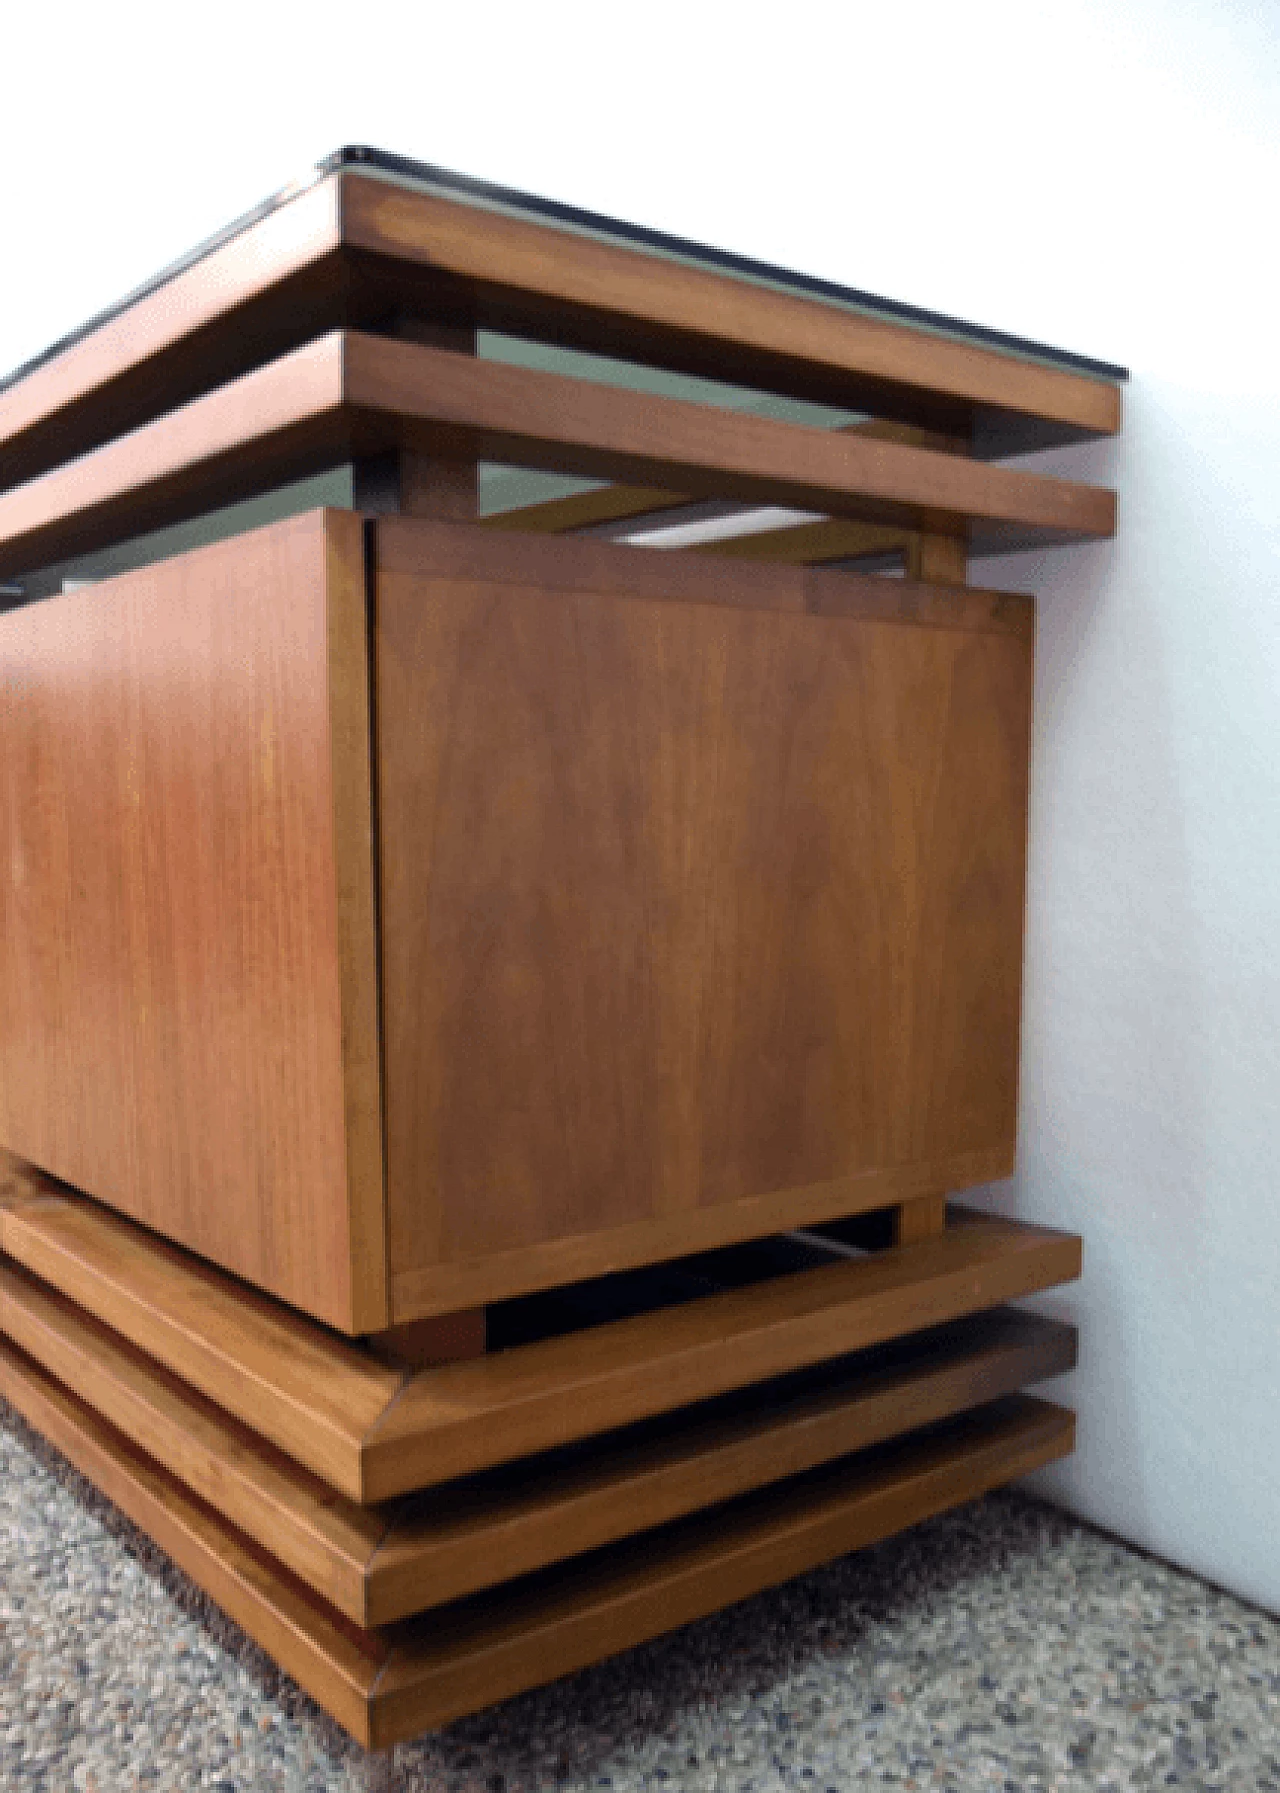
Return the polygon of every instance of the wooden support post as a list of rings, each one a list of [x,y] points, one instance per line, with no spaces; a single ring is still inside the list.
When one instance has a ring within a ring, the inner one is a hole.
[[[907,1245],[943,1233],[946,1229],[946,1194],[937,1194],[913,1199],[897,1206],[893,1211],[893,1245],[898,1246]]]
[[[905,571],[907,577],[932,583],[953,584],[967,584],[968,566],[968,542],[966,533],[919,531],[908,537]],[[969,435],[935,436],[920,441],[918,445],[936,448],[958,455],[967,455],[970,451]]]
[[[437,1364],[474,1358],[484,1355],[487,1349],[487,1307],[478,1307],[401,1324],[367,1337],[365,1343],[373,1355],[386,1362],[418,1369]]]
[[[355,509],[383,514],[396,514],[445,521],[475,521],[479,515],[478,464],[474,461],[451,461],[407,451],[393,452],[357,462],[355,469]],[[462,354],[476,354],[475,327],[404,316],[397,318],[393,334],[405,340]]]
[[[906,560],[906,577],[942,584],[963,584],[967,582],[968,545],[965,537],[939,533],[919,532],[909,538]]]

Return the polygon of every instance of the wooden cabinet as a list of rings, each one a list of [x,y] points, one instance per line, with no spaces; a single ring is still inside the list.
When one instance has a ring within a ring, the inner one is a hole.
[[[1074,1328],[1001,1306],[1077,1276],[1080,1240],[947,1204],[1014,1167],[1034,634],[1032,600],[967,584],[970,555],[1109,537],[1116,495],[1000,457],[1118,430],[1121,372],[681,245],[355,151],[338,158],[0,388],[0,1020],[0,1390],[363,1741],[381,1746],[597,1659],[1007,1481],[1072,1449],[1073,1415],[1018,1391],[1075,1363]],[[478,504],[480,462],[502,463],[506,508]]]
[[[19,696],[0,718],[0,825],[9,848],[0,893],[0,1130],[19,1153],[255,1285],[342,1329],[357,1333],[1008,1174],[1014,1146],[1032,640],[1030,601],[970,590],[944,602],[898,582],[782,567],[745,565],[325,511],[294,519],[12,614],[0,622],[0,648]]]

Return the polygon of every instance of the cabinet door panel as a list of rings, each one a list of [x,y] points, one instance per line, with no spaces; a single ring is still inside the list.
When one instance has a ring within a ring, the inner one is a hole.
[[[389,1227],[394,1312],[401,1318],[1007,1174],[1015,1125],[1032,619],[1027,600],[789,569],[732,566],[581,541],[520,539],[399,520],[379,525],[375,617]]]

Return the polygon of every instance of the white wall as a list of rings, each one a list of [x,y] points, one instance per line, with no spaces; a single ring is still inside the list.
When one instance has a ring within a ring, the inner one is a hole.
[[[0,365],[16,363],[338,143],[368,141],[1132,365],[1124,444],[1058,459],[1120,482],[1123,526],[1114,547],[1064,551],[986,570],[1041,597],[1021,1172],[989,1200],[1085,1233],[1087,1278],[1067,1301],[1083,1326],[1080,1454],[1044,1484],[1085,1514],[1280,1609],[1280,488],[1280,341],[1275,267],[1280,166],[1280,5],[1229,0],[984,0],[721,8],[656,0],[643,10],[565,4],[275,9],[229,0],[216,16],[148,6],[13,9],[0,25],[5,121],[0,298]]]

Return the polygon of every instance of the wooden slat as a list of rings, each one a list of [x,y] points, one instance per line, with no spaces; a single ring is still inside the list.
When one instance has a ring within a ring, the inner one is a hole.
[[[401,417],[411,443],[416,429],[460,432],[460,442],[484,458],[754,503],[778,503],[874,520],[928,523],[936,513],[965,517],[993,526],[1022,526],[1068,537],[1110,534],[1114,527],[1114,494],[1101,488],[976,462],[943,451],[878,438],[868,433],[817,429],[680,400],[621,390],[531,369],[483,362],[373,336],[350,334],[345,338],[348,402],[373,413]]]
[[[376,1512],[349,1502],[69,1302],[17,1268],[0,1266],[0,1331],[344,1614],[362,1625],[385,1623],[483,1589],[954,1414],[1073,1367],[1075,1329],[1011,1309],[982,1315],[897,1347],[832,1366],[829,1372],[755,1389],[739,1401],[700,1407],[641,1431],[603,1439],[586,1457],[557,1454],[521,1465],[519,1474],[473,1478]]]
[[[447,459],[489,459],[754,503],[775,503],[868,521],[951,530],[971,525],[984,546],[1095,539],[1115,532],[1115,497],[1102,488],[974,462],[930,449],[793,425],[494,363],[390,339],[338,332],[0,498],[0,575],[84,551],[303,475],[339,458],[402,448]]]
[[[0,491],[78,456],[295,347],[307,337],[343,323],[349,285],[340,251],[340,191],[334,182],[326,180],[239,233],[97,327],[92,327],[0,393]]]
[[[861,554],[903,550],[911,537],[889,526],[852,523],[844,519],[820,519],[706,544],[694,551],[787,564],[812,564]],[[633,519],[639,523],[690,503],[689,497],[655,489],[614,484],[567,496],[515,507],[480,519],[487,528],[536,533],[562,533]],[[955,439],[939,432],[873,419],[862,419],[835,432],[953,452]]]
[[[369,1623],[391,1620],[659,1525],[1014,1392],[1029,1383],[1069,1370],[1075,1362],[1074,1328],[1002,1308],[883,1352],[843,1361],[826,1373],[809,1372],[798,1392],[787,1383],[753,1387],[739,1399],[699,1406],[632,1433],[615,1434],[566,1460],[562,1452],[521,1464],[498,1476],[476,1477],[403,1502],[369,1564]]]
[[[469,1362],[431,1367],[410,1377],[197,1262],[107,1211],[72,1195],[49,1195],[0,1212],[0,1249],[354,1500],[367,1504],[432,1485],[982,1310],[1076,1277],[1080,1269],[1080,1240],[1074,1236],[983,1217],[908,1248],[801,1273]]]
[[[100,1206],[73,1195],[42,1191],[36,1178],[32,1198],[0,1213],[0,1249],[333,1485],[357,1500],[362,1496],[361,1438],[406,1383],[405,1372],[382,1364],[359,1347],[212,1268]]]
[[[481,212],[353,174],[343,184],[343,241],[382,258],[419,264],[424,293],[446,273],[467,296],[476,322],[533,336],[553,325],[556,341],[916,422],[937,424],[946,407],[977,407],[1005,417],[1049,419],[1078,434],[1113,433],[1119,426],[1119,392],[1109,382],[741,280],[491,212]]]
[[[1073,1236],[993,1221],[871,1257],[794,1274],[476,1361],[433,1368],[416,1377],[365,1437],[363,1457],[365,1499],[376,1501],[592,1434],[956,1318],[1076,1277],[1080,1270],[1080,1241]]]
[[[386,1517],[335,1495],[332,1488],[68,1300],[17,1267],[0,1262],[0,1331],[163,1467],[283,1563],[325,1599],[358,1623],[368,1623],[366,1592],[367,1568],[388,1527]]]
[[[1075,1438],[1071,1412],[1030,1397],[1014,1397],[917,1439],[854,1458],[611,1549],[535,1579],[529,1587],[475,1598],[433,1624],[430,1617],[396,1630],[393,1654],[377,1686],[371,1733],[386,1744],[569,1672],[698,1618],[854,1549],[861,1549],[1070,1453]]]
[[[0,1342],[0,1392],[111,1499],[362,1743],[383,1748],[599,1660],[964,1502],[1071,1451],[1075,1421],[1068,1411],[1028,1397],[1013,1397],[914,1439],[839,1463],[517,1584],[382,1631],[363,1631],[346,1623],[21,1353]]]
[[[359,1741],[371,1744],[370,1698],[390,1655],[385,1640],[350,1623],[256,1547],[79,1399],[14,1347],[0,1340],[0,1394],[128,1517],[155,1542],[239,1625]]]

